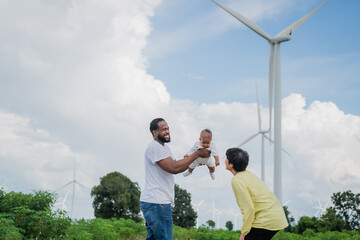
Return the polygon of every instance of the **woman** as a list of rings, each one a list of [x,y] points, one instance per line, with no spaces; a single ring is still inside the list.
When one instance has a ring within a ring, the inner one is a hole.
[[[238,148],[231,148],[227,150],[226,155],[227,159],[225,161],[227,171],[228,169],[234,176],[231,182],[237,203],[241,210],[243,217],[243,227],[242,225],[240,240],[263,240],[270,239],[280,230],[288,226],[288,225],[284,211],[281,205],[269,188],[257,176],[246,170],[249,159],[248,153]]]

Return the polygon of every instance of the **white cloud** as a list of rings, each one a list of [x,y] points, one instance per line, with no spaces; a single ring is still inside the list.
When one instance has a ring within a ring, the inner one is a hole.
[[[72,179],[72,174],[70,174],[72,171],[73,160],[85,166],[92,161],[91,157],[81,153],[75,153],[66,145],[43,129],[38,129],[31,126],[29,119],[12,114],[0,111],[0,150],[1,168],[0,170],[3,181],[7,182],[9,186],[13,187],[21,191],[25,189],[38,188],[53,190],[59,187],[61,183],[60,179]],[[88,176],[81,174],[80,176],[87,185],[94,182]]]

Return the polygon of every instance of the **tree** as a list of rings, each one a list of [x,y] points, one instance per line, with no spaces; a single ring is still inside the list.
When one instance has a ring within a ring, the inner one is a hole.
[[[67,229],[71,223],[71,219],[62,211],[57,211],[53,212],[51,209],[53,206],[56,199],[55,194],[44,191],[35,191],[32,193],[28,194],[13,192],[6,193],[2,190],[0,190],[0,239],[54,239],[54,238],[62,235],[64,236]]]
[[[135,221],[140,221],[141,219],[139,215],[140,209],[139,198],[140,200],[140,190],[138,185],[136,182],[132,182],[129,178],[118,172],[111,172],[105,176],[100,179],[100,184],[92,188],[91,192],[91,196],[94,197],[93,204],[95,217],[107,219],[112,218],[117,218],[132,219]]]
[[[300,218],[297,225],[296,230],[297,233],[301,234],[307,229],[314,229],[312,230],[317,231],[317,227],[318,221],[315,216],[311,218],[307,216],[304,216]]]
[[[355,194],[350,191],[352,190],[347,190],[349,191],[334,193],[331,198],[334,206],[333,209],[337,215],[341,216],[345,221],[346,225],[346,229],[351,230],[359,230],[360,226],[360,194]]]
[[[186,191],[187,190],[180,188],[176,183],[175,186],[175,206],[173,210],[173,221],[175,225],[185,228],[190,228],[196,225],[197,214],[196,213],[193,208],[191,204],[191,194]]]
[[[231,231],[233,230],[233,225],[232,221],[227,221],[225,225],[228,230]]]
[[[342,216],[337,215],[332,207],[329,208],[325,210],[327,211],[322,215],[321,215],[318,226],[318,231],[321,232],[333,231],[337,231],[341,232],[344,228],[345,230],[346,225],[345,221],[340,217]]]
[[[206,222],[209,227],[213,229],[214,227],[215,229],[215,222],[213,220],[209,220]]]
[[[291,214],[290,211],[289,211],[287,206],[283,206],[284,211],[287,221],[289,225],[284,230],[288,232],[292,232],[293,231],[292,227],[293,229],[293,225],[295,221],[294,217],[289,214]]]

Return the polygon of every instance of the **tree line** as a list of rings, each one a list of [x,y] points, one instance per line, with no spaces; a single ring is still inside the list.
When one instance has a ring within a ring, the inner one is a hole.
[[[12,192],[6,192],[0,188],[0,239],[106,239],[93,237],[97,235],[113,233],[114,239],[137,239],[131,236],[139,236],[140,240],[146,233],[143,217],[141,217],[139,204],[140,190],[138,184],[119,172],[112,172],[99,179],[100,183],[91,189],[95,219],[87,220],[72,220],[66,211],[54,210],[54,206],[57,197],[56,193],[44,191],[34,191],[28,194]],[[335,193],[331,196],[332,204],[320,217],[314,217],[302,216],[296,224],[289,210],[286,206],[284,208],[289,224],[283,233],[312,235],[318,233],[337,231],[356,231],[360,234],[360,195],[349,191]],[[191,194],[175,184],[175,206],[173,210],[174,228],[182,237],[186,235],[199,237],[205,235],[204,239],[213,239],[215,232],[208,232],[215,229],[215,222],[210,220],[195,230],[197,215],[191,204]],[[233,223],[227,220],[226,225],[228,235],[221,231],[216,232],[224,238],[225,234],[230,239],[237,234],[229,235],[233,228]],[[189,229],[187,232],[180,229]]]

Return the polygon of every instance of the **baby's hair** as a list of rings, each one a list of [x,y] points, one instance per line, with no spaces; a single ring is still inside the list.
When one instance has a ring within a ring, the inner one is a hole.
[[[204,136],[206,133],[206,135],[210,135],[210,137],[212,137],[212,133],[210,129],[205,129],[201,131],[200,137]]]

